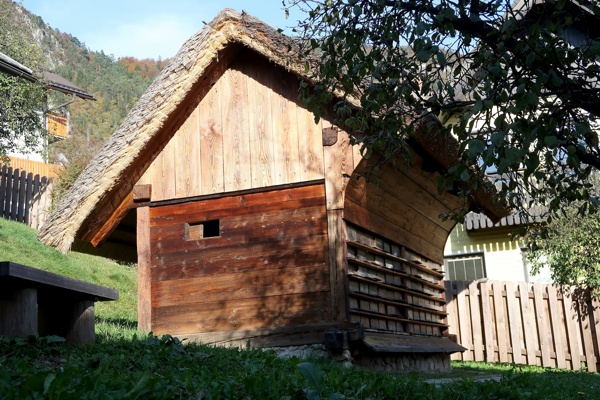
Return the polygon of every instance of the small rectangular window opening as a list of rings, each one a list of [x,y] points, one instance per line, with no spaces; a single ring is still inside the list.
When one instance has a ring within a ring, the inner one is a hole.
[[[185,223],[185,232],[186,240],[198,240],[206,238],[216,237],[220,237],[220,224],[219,220],[211,220],[207,221],[192,223]]]

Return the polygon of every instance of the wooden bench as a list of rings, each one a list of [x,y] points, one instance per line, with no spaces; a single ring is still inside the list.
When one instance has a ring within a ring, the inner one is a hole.
[[[24,337],[30,335],[38,335],[42,336],[55,335],[64,337],[69,341],[77,343],[91,343],[95,342],[94,317],[94,301],[109,301],[118,299],[118,291],[113,289],[70,278],[57,274],[29,267],[11,262],[0,262],[0,335]]]

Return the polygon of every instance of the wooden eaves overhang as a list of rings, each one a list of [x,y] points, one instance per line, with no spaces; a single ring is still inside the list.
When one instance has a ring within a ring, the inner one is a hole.
[[[226,9],[185,43],[169,65],[163,70],[134,107],[119,127],[82,173],[37,235],[39,240],[64,252],[69,251],[75,239],[81,239],[97,246],[105,240],[134,205],[134,187],[147,169],[217,80],[222,76],[241,48],[248,48],[275,64],[306,80],[311,81],[305,70],[304,60],[297,63],[297,43],[256,18]],[[439,147],[439,137],[429,128],[418,141],[424,151],[433,154],[442,168],[448,167],[455,152],[448,152],[448,146]],[[503,216],[505,211],[494,206],[494,198],[481,188],[474,196],[474,201],[495,220]]]

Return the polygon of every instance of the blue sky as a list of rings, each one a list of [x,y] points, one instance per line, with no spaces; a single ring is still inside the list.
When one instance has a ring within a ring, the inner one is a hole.
[[[102,50],[107,54],[112,54],[116,57],[131,56],[139,58],[165,58],[174,56],[185,40],[204,26],[203,21],[210,22],[223,8],[232,8],[238,11],[244,10],[274,27],[283,29],[295,25],[297,20],[302,17],[298,10],[291,10],[290,18],[286,19],[281,0],[255,0],[251,1],[233,0],[213,1],[209,0],[22,0],[23,7],[39,16],[52,27],[75,36],[91,50],[98,51]]]

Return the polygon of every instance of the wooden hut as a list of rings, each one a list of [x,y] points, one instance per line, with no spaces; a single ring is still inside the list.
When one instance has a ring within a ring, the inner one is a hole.
[[[332,350],[352,350],[355,360],[379,360],[381,353],[398,361],[398,367],[420,368],[415,359],[436,360],[437,369],[449,365],[448,353],[461,348],[443,336],[447,329],[442,267],[444,243],[455,222],[440,220],[439,214],[465,205],[451,193],[437,193],[438,172],[455,161],[456,144],[448,139],[439,144],[431,132],[423,132],[415,138],[410,168],[386,166],[377,172],[377,186],[360,177],[370,168],[345,131],[326,120],[317,123],[297,98],[299,83],[304,77],[304,63],[294,63],[294,42],[255,18],[226,9],[183,45],[179,53],[152,84],[102,150],[94,158],[39,233],[40,240],[63,251],[77,249],[137,261],[139,274],[139,328],[157,333],[166,333],[210,343],[247,343],[265,346],[324,344]],[[472,202],[495,218],[498,213],[483,190]]]

